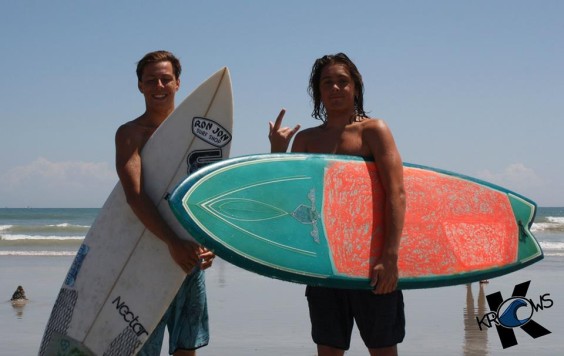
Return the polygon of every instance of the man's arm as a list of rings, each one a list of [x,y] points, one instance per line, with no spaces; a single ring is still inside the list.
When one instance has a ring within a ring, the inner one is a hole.
[[[142,162],[140,152],[142,145],[143,137],[133,129],[124,124],[118,130],[115,137],[116,149],[116,169],[128,203],[139,220],[154,234],[160,239],[167,244],[170,253],[175,262],[187,273],[190,272],[199,261],[198,250],[198,246],[194,243],[180,239],[168,225],[162,217],[154,204],[145,192],[143,188],[142,167]]]
[[[401,237],[403,228],[406,206],[406,202],[403,178],[403,163],[390,130],[383,120],[371,120],[363,132],[363,140],[368,144],[378,169],[378,174],[386,196],[384,216],[384,246],[380,260],[376,264],[373,269],[372,282],[375,287],[374,293],[379,294],[389,293],[396,289],[399,276],[397,264]]]

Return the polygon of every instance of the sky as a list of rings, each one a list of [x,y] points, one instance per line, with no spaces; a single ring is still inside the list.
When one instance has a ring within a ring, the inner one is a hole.
[[[147,1],[1,1],[0,23],[0,207],[101,207],[118,180],[114,166],[114,134],[119,125],[144,113],[144,101],[136,86],[135,65],[145,53],[162,48],[173,52],[184,64],[177,104],[199,84],[224,65],[230,68],[234,95],[234,129],[231,156],[269,152],[268,121],[274,120],[283,106],[287,111],[283,125],[311,127],[320,123],[311,117],[312,105],[306,89],[313,61],[323,55],[344,52],[355,62],[363,77],[365,89],[364,105],[370,116],[384,119],[392,131],[404,161],[451,171],[492,182],[528,197],[541,206],[564,206],[564,1],[479,0],[379,1],[288,0],[280,1],[191,1],[187,0]]]

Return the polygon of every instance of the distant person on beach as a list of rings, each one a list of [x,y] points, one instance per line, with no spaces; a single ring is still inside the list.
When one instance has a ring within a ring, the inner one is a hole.
[[[369,118],[363,107],[363,80],[354,63],[343,53],[317,58],[312,69],[308,90],[314,104],[313,117],[322,121],[321,125],[303,130],[296,135],[291,148],[291,152],[321,153],[354,155],[373,159],[378,167],[378,173],[386,195],[384,229],[385,246],[379,259],[374,262],[371,279],[372,291],[337,289],[307,286],[306,290],[312,327],[312,336],[320,356],[331,355],[343,355],[349,347],[354,320],[358,326],[360,334],[371,355],[397,355],[397,344],[403,341],[405,334],[404,302],[402,292],[396,289],[398,278],[398,254],[404,219],[406,204],[403,180],[403,167],[401,158],[390,130],[383,120]],[[299,129],[299,124],[293,128],[280,127],[286,110],[282,110],[275,121],[269,123],[269,136],[272,152],[286,152],[290,141]]]
[[[176,355],[195,355],[195,350],[208,344],[208,318],[204,274],[203,270],[211,266],[215,254],[192,242],[183,240],[176,235],[159,213],[156,207],[144,191],[142,174],[143,170],[141,152],[144,145],[159,126],[175,110],[175,95],[180,85],[181,63],[172,53],[165,51],[157,51],[146,54],[138,63],[137,68],[138,88],[145,98],[145,112],[137,118],[124,124],[118,128],[115,138],[116,150],[116,169],[129,205],[140,220],[151,232],[166,244],[174,261],[188,274],[178,293],[158,325],[141,350],[137,355],[160,355],[166,324],[169,329],[169,353]]]

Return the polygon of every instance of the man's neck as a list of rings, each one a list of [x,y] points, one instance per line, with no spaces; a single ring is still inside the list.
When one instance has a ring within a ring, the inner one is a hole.
[[[344,127],[350,124],[355,121],[356,115],[355,111],[345,111],[343,112],[332,112],[327,114],[326,126],[335,128],[340,127]]]
[[[174,110],[174,108],[166,111],[160,110],[151,110],[147,109],[145,113],[139,118],[139,122],[145,126],[158,127]]]

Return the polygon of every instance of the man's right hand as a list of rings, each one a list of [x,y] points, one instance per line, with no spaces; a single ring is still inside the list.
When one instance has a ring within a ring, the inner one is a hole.
[[[172,258],[183,270],[187,274],[191,272],[194,268],[200,261],[199,253],[200,253],[199,245],[194,242],[190,241],[183,240],[176,238],[168,243],[168,248]]]
[[[292,138],[300,128],[302,126],[296,125],[292,130],[288,127],[280,128],[282,121],[285,114],[285,109],[282,109],[275,122],[269,122],[269,138],[271,145],[271,153],[285,153],[287,150],[290,142]]]

